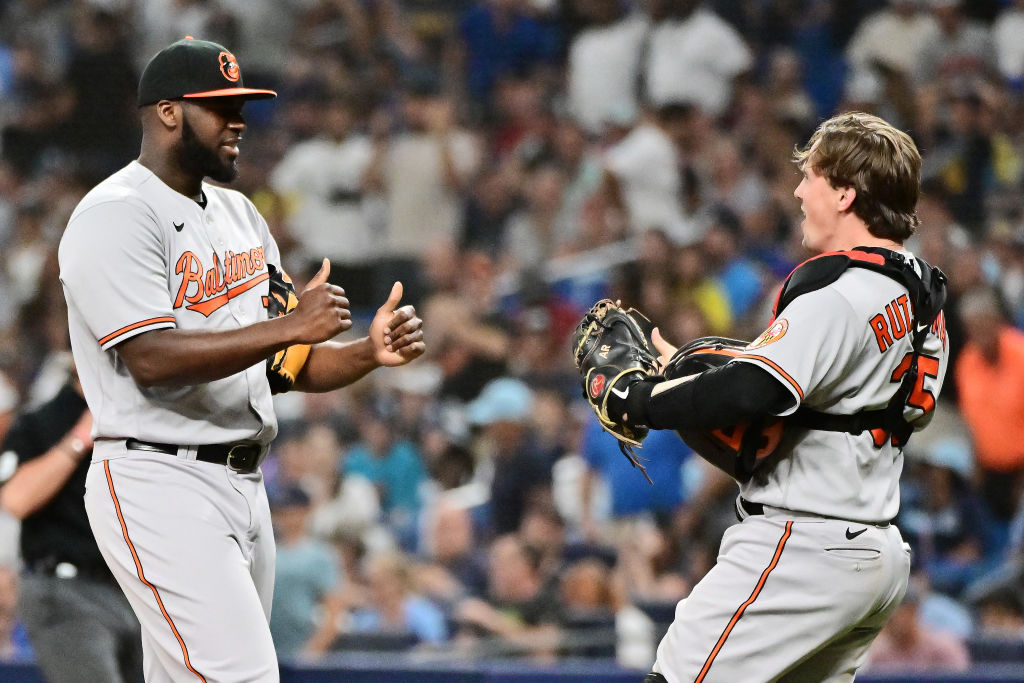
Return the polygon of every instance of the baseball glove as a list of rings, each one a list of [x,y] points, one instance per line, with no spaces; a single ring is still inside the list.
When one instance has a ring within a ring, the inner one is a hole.
[[[651,340],[652,323],[641,313],[632,308],[623,309],[619,303],[605,298],[594,305],[576,328],[572,338],[573,359],[581,377],[584,395],[597,416],[603,428],[618,440],[620,449],[633,466],[637,468],[651,481],[634,450],[641,445],[648,432],[647,428],[621,424],[609,416],[607,407],[609,392],[624,392],[632,383],[658,373],[657,356]]]
[[[279,351],[267,360],[266,374],[273,394],[287,392],[293,387],[296,377],[303,367],[308,357],[310,346],[306,344],[296,344]],[[263,304],[267,309],[269,318],[273,319],[290,313],[298,304],[298,299],[291,279],[286,272],[277,268],[272,264],[268,264],[269,278],[269,295],[263,298]]]
[[[768,417],[751,423],[742,423],[714,430],[676,430],[681,439],[703,458],[741,483],[748,481],[753,475],[756,468],[767,458],[777,452],[783,436],[784,422],[781,418]],[[678,349],[666,363],[663,374],[668,381],[698,374],[706,370],[723,366],[736,356],[744,353],[748,342],[719,337],[703,337],[694,340]]]

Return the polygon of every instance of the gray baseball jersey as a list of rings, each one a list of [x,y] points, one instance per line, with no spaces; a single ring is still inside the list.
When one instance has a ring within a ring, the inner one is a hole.
[[[717,564],[678,606],[675,619],[660,644],[654,669],[672,683],[687,681],[769,681],[776,680],[851,681],[870,644],[904,595],[909,575],[910,552],[891,520],[898,512],[902,452],[889,435],[878,429],[860,434],[812,430],[797,432],[795,442],[776,465],[741,486],[741,498],[754,504],[739,505],[742,520],[724,534]],[[848,414],[887,406],[912,358],[912,312],[907,289],[885,275],[862,268],[849,268],[832,284],[793,299],[768,329],[731,362],[753,363],[767,370],[788,388],[798,403],[823,412]],[[948,344],[942,313],[930,329],[919,362],[919,374],[904,414],[918,428],[929,420],[946,373]]]
[[[831,286],[797,297],[736,362],[754,363],[767,370],[786,385],[799,403],[827,413],[850,414],[863,410],[884,408],[896,391],[909,363],[912,346],[910,329],[911,308],[907,291],[897,282],[881,274],[861,268],[850,268]],[[877,430],[855,436],[848,433],[812,430],[794,444],[791,451],[769,472],[765,484],[752,479],[741,487],[744,498],[770,506],[850,520],[877,521],[894,519],[899,508],[899,479],[903,464],[902,450]],[[929,422],[948,366],[944,318],[941,313],[926,341],[919,362],[918,379],[904,417],[919,429]]]
[[[204,184],[205,206],[171,189],[145,167],[134,161],[87,193],[73,213],[59,248],[61,279],[68,304],[71,342],[85,396],[94,415],[95,448],[86,484],[86,511],[101,551],[142,624],[146,681],[278,680],[277,662],[268,624],[273,590],[274,538],[261,472],[242,474],[224,466],[196,460],[196,446],[245,440],[268,444],[276,434],[277,426],[263,362],[217,381],[178,387],[139,387],[118,355],[118,344],[136,335],[160,329],[219,330],[243,327],[268,317],[261,298],[268,293],[268,263],[279,264],[278,248],[254,206],[241,193]],[[126,448],[128,439],[178,445],[177,456]]]
[[[238,192],[204,184],[205,207],[173,190],[138,162],[133,162],[91,190],[74,210],[59,247],[60,275],[68,305],[72,347],[85,394],[94,415],[94,435],[98,440],[131,438],[166,443],[213,444],[247,440],[269,443],[277,433],[271,394],[262,363],[241,373],[208,383],[172,388],[138,387],[117,354],[116,345],[136,335],[156,329],[211,330],[242,327],[268,317],[260,298],[268,292],[266,263],[280,264],[279,252],[265,222],[250,201]]]

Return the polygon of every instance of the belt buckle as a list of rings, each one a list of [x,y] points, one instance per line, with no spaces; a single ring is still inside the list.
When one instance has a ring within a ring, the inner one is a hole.
[[[234,471],[246,473],[254,471],[258,465],[259,459],[262,449],[258,444],[233,444],[229,449],[226,460],[227,466]]]

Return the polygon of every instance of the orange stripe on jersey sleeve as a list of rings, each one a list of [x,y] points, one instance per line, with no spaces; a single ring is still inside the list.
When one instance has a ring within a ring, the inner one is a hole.
[[[751,354],[743,354],[735,356],[738,359],[750,359],[759,361],[769,366],[782,376],[784,380],[788,382],[796,391],[801,401],[804,399],[804,393],[798,382],[781,367],[773,361],[762,356]]]
[[[754,603],[762,591],[770,574],[776,567],[786,544],[792,532],[793,521],[788,521],[784,532],[778,543],[773,557],[769,564],[762,573],[758,582],[750,595],[745,602],[740,605],[726,626],[717,642],[708,656],[701,671],[693,683],[702,683],[707,675],[714,661],[727,639],[747,608]]]
[[[162,316],[141,321],[128,325],[105,336],[97,341],[101,346],[111,340],[116,338],[121,335],[133,330],[150,325],[167,322],[172,323],[176,322],[174,317],[170,316]]]
[[[152,591],[154,598],[159,609],[181,649],[186,668],[202,682],[206,683],[206,679],[200,672],[195,669],[191,663],[187,647],[179,631],[165,608],[163,601],[157,588],[145,576],[140,558],[133,543],[130,538],[126,522],[122,513],[120,503],[117,497],[110,468],[110,461],[106,459],[103,463],[109,491],[123,536],[134,562],[139,580]]]

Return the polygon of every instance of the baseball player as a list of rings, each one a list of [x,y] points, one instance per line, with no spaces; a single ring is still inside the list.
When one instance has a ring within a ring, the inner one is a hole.
[[[899,508],[899,482],[906,439],[929,420],[947,368],[947,342],[941,307],[945,278],[902,246],[917,226],[920,156],[911,138],[875,116],[849,112],[824,122],[794,158],[804,176],[795,192],[803,211],[803,245],[820,255],[797,268],[783,287],[771,326],[752,343],[730,350],[727,362],[694,375],[637,379],[608,393],[607,412],[616,421],[642,429],[714,430],[787,415],[779,448],[740,477],[739,521],[724,534],[717,564],[679,605],[646,681],[851,681],[865,657],[869,646],[907,589],[910,551],[892,522]],[[665,360],[676,350],[655,332],[653,341]]]
[[[376,367],[403,365],[423,353],[422,323],[412,306],[399,306],[403,286],[396,282],[388,301],[375,313],[367,337],[342,344],[328,341],[352,325],[343,289],[326,283],[327,261],[286,315],[268,319],[268,308],[282,282],[279,251],[264,219],[242,194],[203,182],[206,177],[225,184],[233,179],[245,126],[242,110],[246,100],[274,97],[273,91],[244,87],[237,59],[222,45],[186,38],[154,55],[140,79],[138,96],[143,132],[140,157],[91,190],[74,210],[59,248],[60,275],[68,305],[72,348],[93,418],[94,449],[84,497],[90,524],[102,554],[141,622],[146,681],[278,681],[278,667],[268,624],[273,587],[275,549],[260,465],[277,430],[268,374],[285,352],[301,359],[285,385],[304,391],[326,391],[352,383]]]

